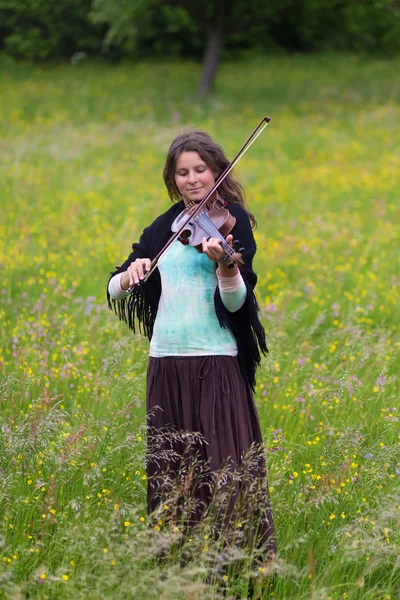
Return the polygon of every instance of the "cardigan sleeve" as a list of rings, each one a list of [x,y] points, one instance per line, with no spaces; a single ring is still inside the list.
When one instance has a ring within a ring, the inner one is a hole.
[[[114,299],[110,293],[110,284],[116,275],[125,272],[132,262],[138,258],[148,258],[153,259],[155,254],[153,241],[157,235],[157,231],[161,216],[158,217],[151,225],[145,228],[138,242],[132,245],[132,251],[126,260],[111,273],[107,285],[107,298],[109,308],[115,312],[121,321],[126,322],[131,330],[136,331],[136,325],[150,340],[151,336],[161,290],[161,284],[158,271],[154,272],[150,278],[146,281],[134,286],[129,293]]]

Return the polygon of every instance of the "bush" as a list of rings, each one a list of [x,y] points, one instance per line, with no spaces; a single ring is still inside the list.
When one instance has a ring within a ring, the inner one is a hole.
[[[12,57],[34,60],[41,60],[55,58],[68,58],[79,50],[94,54],[100,52],[104,30],[97,25],[90,22],[87,16],[90,8],[90,0],[60,0],[56,2],[49,0],[21,0],[14,2],[7,0],[0,0],[0,37],[3,50]]]

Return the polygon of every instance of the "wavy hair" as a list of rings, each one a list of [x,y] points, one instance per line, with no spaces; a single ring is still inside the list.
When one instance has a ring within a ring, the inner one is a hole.
[[[209,134],[200,130],[189,130],[184,132],[173,140],[167,155],[163,173],[164,181],[168,191],[168,194],[172,202],[176,202],[180,200],[181,196],[175,182],[175,175],[176,163],[181,153],[187,151],[194,151],[198,153],[202,159],[213,171],[216,175],[216,180],[230,163],[222,148],[213,140]],[[245,199],[245,191],[244,186],[231,172],[220,185],[218,189],[222,198],[232,203],[239,204],[245,210],[249,217],[253,229],[258,225],[254,216],[247,207]]]

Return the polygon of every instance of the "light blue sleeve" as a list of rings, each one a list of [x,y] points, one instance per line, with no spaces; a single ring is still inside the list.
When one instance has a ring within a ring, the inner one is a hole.
[[[222,291],[220,290],[221,299],[225,307],[228,311],[233,313],[240,309],[243,305],[245,301],[247,294],[247,288],[242,278],[239,288],[233,292]]]

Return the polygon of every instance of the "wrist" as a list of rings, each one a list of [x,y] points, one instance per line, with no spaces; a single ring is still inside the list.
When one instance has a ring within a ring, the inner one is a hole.
[[[128,291],[129,287],[129,276],[127,272],[124,272],[121,277],[120,282],[120,286],[122,291]]]
[[[231,268],[230,268],[224,263],[218,263],[217,275],[218,274],[222,277],[232,277],[236,276],[239,272],[238,266],[236,264]]]

